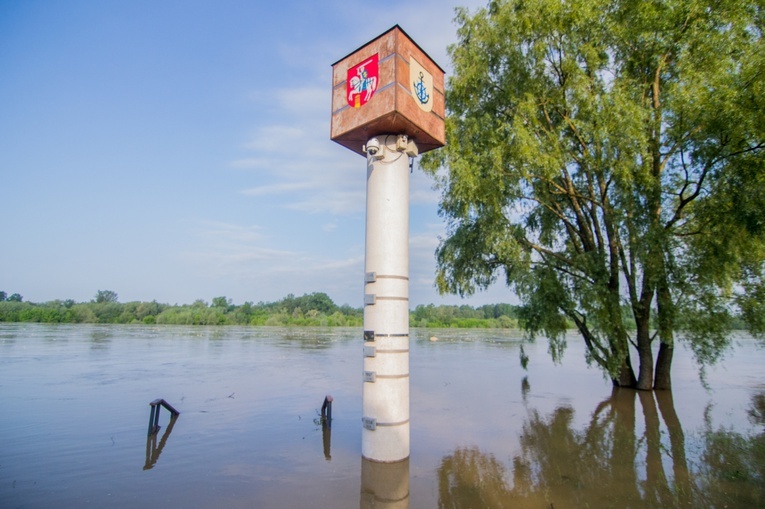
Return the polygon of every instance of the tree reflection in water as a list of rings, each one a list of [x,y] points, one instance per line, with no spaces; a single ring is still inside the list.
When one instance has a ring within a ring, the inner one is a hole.
[[[583,430],[574,429],[574,410],[569,407],[557,408],[547,419],[531,409],[520,438],[521,452],[512,459],[512,467],[505,465],[492,454],[473,448],[460,448],[444,458],[438,470],[440,508],[564,508],[737,507],[763,507],[765,502],[765,432],[752,436],[712,427],[709,422],[699,438],[700,451],[691,451],[695,461],[689,461],[685,436],[674,407],[671,392],[658,391],[648,392],[615,388],[609,398],[598,404]],[[755,396],[749,415],[765,425],[765,395]],[[644,427],[637,424],[636,400],[640,402]]]
[[[725,497],[728,507],[765,507],[765,392],[754,396],[748,414],[754,424],[763,426],[763,430],[755,436],[749,436],[722,429],[714,430],[707,420],[706,439],[706,447],[702,455],[700,474],[711,495],[703,499],[709,507],[715,500]]]

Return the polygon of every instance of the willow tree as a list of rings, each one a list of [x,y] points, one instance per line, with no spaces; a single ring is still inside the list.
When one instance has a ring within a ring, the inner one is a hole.
[[[531,335],[547,335],[554,358],[563,351],[566,326],[573,323],[586,343],[588,361],[598,364],[618,386],[670,389],[670,371],[676,331],[691,341],[700,362],[713,361],[727,344],[733,314],[741,314],[762,332],[765,219],[765,49],[762,43],[764,1],[498,0],[475,12],[457,10],[458,42],[449,48],[454,70],[447,84],[447,147],[424,157],[423,167],[433,174],[442,193],[440,211],[449,228],[437,251],[439,291],[468,295],[503,278],[525,304],[524,326]],[[638,363],[636,377],[631,352]]]

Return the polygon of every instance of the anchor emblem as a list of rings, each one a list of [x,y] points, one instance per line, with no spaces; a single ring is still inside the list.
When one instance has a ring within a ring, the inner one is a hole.
[[[424,80],[424,73],[420,71],[418,77],[420,81],[414,82],[412,84],[414,88],[416,97],[422,105],[427,104],[430,99],[430,95],[427,93],[427,89]]]
[[[410,91],[415,103],[422,110],[428,113],[432,111],[434,100],[434,91],[433,76],[418,62],[412,57],[410,57]]]

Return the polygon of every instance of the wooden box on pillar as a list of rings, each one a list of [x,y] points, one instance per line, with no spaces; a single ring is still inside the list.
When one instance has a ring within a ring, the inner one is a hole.
[[[416,143],[420,154],[445,145],[444,117],[445,113],[444,86],[444,71],[397,25],[332,65],[333,75],[331,139],[357,153],[363,155],[362,146],[372,137],[384,134],[405,134]]]

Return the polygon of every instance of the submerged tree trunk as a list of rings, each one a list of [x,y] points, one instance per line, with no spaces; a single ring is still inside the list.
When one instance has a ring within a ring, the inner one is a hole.
[[[671,390],[671,367],[674,349],[674,335],[673,331],[674,323],[674,307],[671,298],[666,279],[666,275],[662,264],[662,278],[657,289],[657,297],[660,345],[655,368],[654,390]]]
[[[654,384],[653,388],[656,390],[671,390],[671,365],[673,356],[674,346],[668,343],[661,342],[656,362]]]
[[[622,364],[617,378],[612,378],[613,387],[634,388],[637,386],[637,381],[631,363],[629,354],[628,352]]]
[[[651,342],[649,326],[649,314],[646,310],[638,315],[636,322],[637,330],[637,342],[639,365],[638,379],[636,388],[640,390],[651,390],[653,387],[653,374],[654,369],[653,356],[651,349]]]

